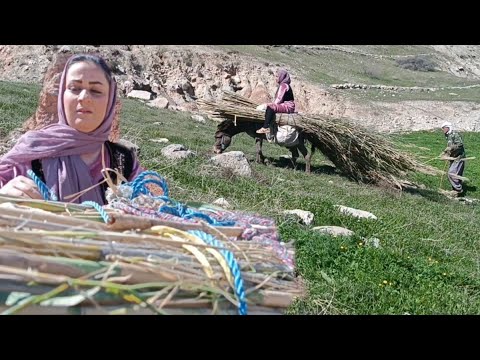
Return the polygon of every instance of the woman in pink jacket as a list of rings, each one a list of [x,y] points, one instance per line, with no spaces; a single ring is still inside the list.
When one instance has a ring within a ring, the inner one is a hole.
[[[295,105],[293,92],[289,82],[291,82],[290,77],[287,71],[281,68],[277,73],[277,82],[279,85],[276,93],[274,102],[266,104],[265,119],[263,127],[255,132],[261,134],[266,134],[270,132],[270,125],[275,118],[275,113],[293,113],[295,110]]]

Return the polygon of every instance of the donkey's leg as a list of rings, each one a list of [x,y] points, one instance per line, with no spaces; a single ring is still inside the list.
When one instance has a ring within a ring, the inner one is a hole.
[[[296,169],[297,162],[298,156],[299,158],[298,148],[297,146],[293,146],[288,148],[291,153],[292,157],[291,161],[292,161],[293,168]]]
[[[306,165],[306,170],[305,168],[306,173],[310,173],[311,171],[311,157],[313,154],[314,150],[314,146],[312,144],[312,149],[310,154],[309,154],[304,142],[300,142],[298,146],[298,148],[302,154],[304,156]]]
[[[264,163],[265,159],[265,158],[262,152],[263,139],[258,137],[255,138],[256,144],[256,162],[262,164]]]
[[[309,154],[305,157],[306,165],[306,172],[309,173],[311,172],[311,160],[315,152],[315,147],[312,143],[311,145],[311,150]]]

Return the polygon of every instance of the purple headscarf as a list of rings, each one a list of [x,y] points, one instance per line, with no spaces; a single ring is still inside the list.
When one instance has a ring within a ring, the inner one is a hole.
[[[284,69],[280,69],[277,73],[277,83],[279,84],[283,83],[290,84],[291,80],[290,81],[290,76],[286,70]]]
[[[67,123],[63,101],[63,96],[66,86],[66,74],[72,59],[79,56],[75,55],[67,61],[60,80],[57,108],[59,120],[57,124],[51,124],[39,130],[27,132],[21,137],[13,148],[0,159],[0,178],[4,184],[18,175],[25,175],[30,168],[32,160],[42,159],[42,166],[45,176],[46,185],[58,195],[59,200],[63,200],[65,196],[75,194],[95,184],[90,174],[90,168],[81,160],[80,155],[90,153],[101,150],[102,145],[109,137],[115,112],[116,94],[117,87],[114,78],[110,79],[109,98],[105,118],[99,127],[91,133],[83,133],[71,127]],[[89,200],[103,204],[102,192],[98,186],[84,194],[74,202],[80,202]]]
[[[277,81],[278,85],[274,98],[276,99],[282,83],[289,84],[291,83],[290,77],[288,73],[285,69],[279,69],[277,72]]]

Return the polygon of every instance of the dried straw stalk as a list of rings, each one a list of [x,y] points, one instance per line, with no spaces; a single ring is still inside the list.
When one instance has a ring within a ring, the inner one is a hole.
[[[346,119],[336,118],[321,115],[277,114],[277,124],[282,125],[293,125],[300,129],[304,134],[307,140],[322,152],[337,168],[343,174],[356,181],[367,183],[383,183],[396,187],[401,187],[400,181],[396,178],[405,176],[407,172],[416,171],[432,175],[441,174],[439,170],[421,163],[407,154],[396,149],[393,144],[387,137],[358,125]],[[252,121],[259,122],[264,120],[264,112],[255,110],[256,104],[236,94],[225,92],[222,100],[217,103],[203,100],[199,100],[200,107],[214,119],[225,121]]]

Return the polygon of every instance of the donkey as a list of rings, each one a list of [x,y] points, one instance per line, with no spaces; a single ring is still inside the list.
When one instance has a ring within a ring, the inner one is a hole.
[[[263,125],[260,123],[239,121],[235,126],[233,120],[228,119],[223,121],[217,126],[217,130],[215,133],[214,153],[219,154],[226,150],[231,144],[232,137],[240,133],[244,132],[253,138],[255,138],[256,148],[256,163],[264,163],[265,157],[262,152],[262,148],[263,140],[267,138],[265,134],[257,134],[256,131]],[[298,145],[291,147],[287,147],[292,155],[292,161],[295,166],[299,155],[299,151],[301,152],[305,159],[307,173],[311,173],[311,158],[314,154],[315,148],[312,143],[310,154],[305,145],[305,137],[303,132],[300,132]]]

